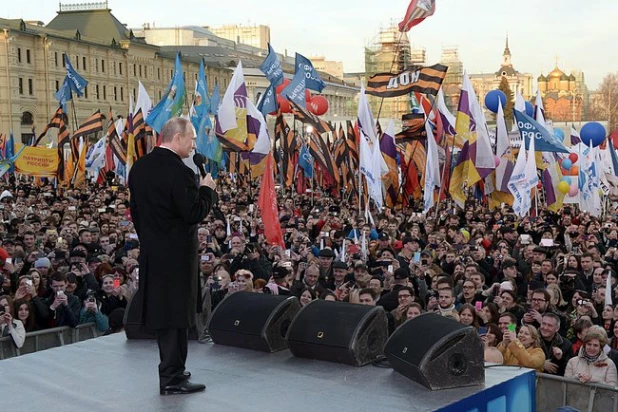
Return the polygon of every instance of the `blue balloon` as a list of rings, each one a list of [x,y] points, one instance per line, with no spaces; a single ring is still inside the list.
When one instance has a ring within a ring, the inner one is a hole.
[[[534,107],[531,102],[526,101],[525,104],[525,112],[527,116],[532,117],[534,116]]]
[[[555,130],[554,128],[554,133],[555,137],[557,137],[562,143],[563,139],[564,141],[565,135],[562,129],[556,128]]]
[[[569,170],[571,169],[572,165],[572,161],[569,159],[567,158],[562,161],[562,168],[563,168],[568,171]]]
[[[572,181],[570,177],[566,176],[562,178],[562,181],[567,182],[570,186]]]
[[[505,108],[507,100],[505,93],[500,90],[493,90],[488,93],[485,97],[485,107],[493,113],[498,113],[499,102],[501,102],[503,109]]]
[[[580,132],[581,141],[588,147],[592,141],[592,147],[596,147],[602,144],[606,137],[606,132],[604,127],[600,123],[596,122],[590,122],[583,126]]]

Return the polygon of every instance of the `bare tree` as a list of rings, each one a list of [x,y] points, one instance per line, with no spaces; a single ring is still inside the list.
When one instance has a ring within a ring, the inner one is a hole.
[[[591,111],[596,118],[596,120],[608,120],[608,132],[618,129],[618,73],[606,75],[601,84],[597,92],[597,97]]]

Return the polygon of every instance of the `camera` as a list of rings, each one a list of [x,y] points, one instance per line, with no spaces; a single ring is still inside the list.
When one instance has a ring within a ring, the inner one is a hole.
[[[583,306],[587,304],[590,301],[587,299],[578,299],[577,301],[577,305],[579,306]]]

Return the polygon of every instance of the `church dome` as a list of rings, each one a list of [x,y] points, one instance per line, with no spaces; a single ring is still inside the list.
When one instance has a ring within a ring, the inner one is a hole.
[[[542,73],[537,79],[538,82],[545,82],[547,81],[547,77],[545,77]]]
[[[569,76],[569,80],[572,81],[576,81],[576,77],[572,74]]]
[[[569,76],[565,74],[563,74],[560,78],[561,81],[569,81]]]
[[[548,76],[549,79],[559,79],[566,74],[562,71],[556,66],[555,69],[550,72]]]

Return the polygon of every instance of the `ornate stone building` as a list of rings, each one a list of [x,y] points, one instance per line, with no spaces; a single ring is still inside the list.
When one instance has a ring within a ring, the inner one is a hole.
[[[586,86],[583,72],[573,71],[568,75],[559,69],[557,63],[555,67],[546,77],[542,73],[538,78],[538,87],[543,99],[546,117],[555,122],[579,122],[587,118],[586,114],[588,110],[589,94]]]

